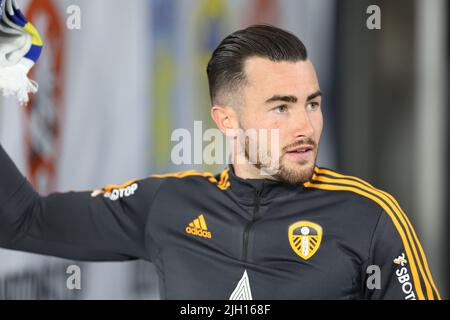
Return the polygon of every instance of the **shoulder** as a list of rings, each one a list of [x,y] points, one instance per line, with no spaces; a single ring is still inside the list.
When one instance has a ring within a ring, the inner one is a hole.
[[[160,184],[167,183],[172,183],[185,185],[206,184],[215,186],[221,190],[226,190],[230,186],[229,177],[229,168],[226,168],[218,174],[214,174],[210,172],[205,172],[194,170],[190,170],[171,173],[155,174],[151,175],[149,179],[156,181],[159,181]]]
[[[199,186],[215,187],[221,190],[225,190],[230,186],[228,173],[230,169],[226,168],[220,173],[216,175],[209,172],[202,172],[195,170],[190,170],[171,173],[153,174],[144,178],[130,180],[124,183],[118,184],[111,184],[104,186],[102,189],[92,190],[90,196],[95,197],[100,194],[104,194],[106,197],[111,196],[118,199],[122,194],[131,195],[141,195],[147,197],[157,193],[163,188],[166,190],[172,190],[179,187],[190,190],[198,190]]]
[[[304,184],[306,188],[311,188],[325,190],[332,192],[342,192],[345,196],[350,198],[357,202],[365,203],[366,205],[375,206],[381,209],[389,215],[402,212],[400,206],[396,199],[389,193],[376,187],[370,183],[356,176],[349,175],[326,168],[316,166],[314,169],[314,173],[312,179]]]

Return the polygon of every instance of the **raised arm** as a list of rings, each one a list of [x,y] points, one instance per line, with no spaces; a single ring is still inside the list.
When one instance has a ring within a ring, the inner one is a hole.
[[[149,259],[149,241],[146,237],[146,224],[153,199],[163,180],[150,178],[134,181],[121,185],[112,185],[96,191],[82,192],[55,193],[45,197],[40,196],[20,172],[0,144],[0,247],[61,257],[70,259],[92,261],[113,261],[137,258]]]

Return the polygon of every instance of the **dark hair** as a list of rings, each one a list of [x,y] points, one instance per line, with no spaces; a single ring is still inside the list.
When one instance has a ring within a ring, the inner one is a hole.
[[[236,90],[245,83],[244,64],[247,58],[256,56],[269,59],[276,62],[283,61],[303,61],[307,59],[307,51],[300,39],[291,33],[276,27],[269,25],[254,25],[245,29],[239,30],[231,34],[224,39],[214,51],[207,67],[207,71],[210,95],[212,104],[217,103],[218,96],[225,91],[229,91]]]

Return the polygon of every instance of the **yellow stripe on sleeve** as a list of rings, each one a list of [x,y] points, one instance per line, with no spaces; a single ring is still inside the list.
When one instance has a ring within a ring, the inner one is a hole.
[[[429,281],[438,299],[441,300],[441,297],[433,280],[427,261],[423,248],[413,227],[410,221],[407,216],[398,203],[394,197],[388,193],[382,190],[376,188],[362,179],[352,176],[343,175],[333,171],[316,167],[315,172],[319,174],[324,174],[332,176],[338,178],[349,179],[353,179],[349,181],[355,183],[354,179],[367,187],[367,188],[372,190],[376,193],[384,196],[383,199],[388,198],[393,205],[391,206],[397,210],[394,209],[399,216],[403,224],[409,235],[409,238],[413,245],[417,245],[424,265],[426,276],[423,275],[423,271],[421,261],[418,256],[416,251],[415,246],[413,248],[415,252],[417,260],[419,261],[419,266],[426,284],[428,280]],[[427,287],[428,296],[433,296],[431,289]],[[411,234],[409,233],[409,229],[412,234],[415,241],[411,241]]]
[[[410,261],[412,275],[415,286],[419,299],[424,300],[424,295],[421,286],[415,262],[412,258],[412,255],[410,247],[403,231],[397,220],[393,214],[391,210],[384,202],[370,194],[357,188],[348,186],[340,186],[329,184],[317,184],[310,182],[306,182],[304,187],[308,187],[326,190],[343,191],[348,191],[356,193],[361,195],[374,201],[380,205],[386,212],[391,218],[396,228],[399,233],[401,238],[404,245],[407,256]]]

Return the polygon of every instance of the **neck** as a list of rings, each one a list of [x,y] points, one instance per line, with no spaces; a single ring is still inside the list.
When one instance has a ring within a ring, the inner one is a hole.
[[[234,169],[235,175],[243,179],[263,179],[276,180],[273,176],[265,174],[261,174],[261,170],[256,167],[253,165],[248,163],[242,164],[237,164],[236,162],[232,164]]]
[[[231,163],[233,167],[234,172],[236,176],[242,179],[262,179],[277,180],[276,178],[270,175],[266,174],[262,174],[261,169],[257,168],[255,165],[251,164],[248,160],[244,155],[242,149],[238,149],[236,140],[232,140],[231,143],[232,148]]]

